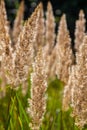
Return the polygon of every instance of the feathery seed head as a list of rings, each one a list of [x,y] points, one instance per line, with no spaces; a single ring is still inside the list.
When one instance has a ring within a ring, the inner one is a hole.
[[[78,53],[79,49],[79,48],[83,41],[83,39],[85,35],[85,29],[86,31],[85,22],[86,24],[85,16],[83,10],[80,10],[79,17],[80,18],[76,21],[76,25],[75,36],[75,48]]]
[[[23,27],[23,23],[21,22],[23,22],[24,12],[24,0],[22,0],[22,1],[18,10],[17,15],[15,19],[13,29],[12,36],[14,44],[16,44],[16,43],[18,39],[18,37],[20,33],[21,32]]]
[[[79,51],[77,55],[77,63],[75,71],[75,81],[72,87],[73,92],[72,95],[73,95],[72,97],[72,101],[73,115],[75,118],[76,125],[78,125],[80,127],[84,127],[85,124],[87,124],[87,35],[85,36],[84,37],[83,42],[80,46]]]
[[[47,7],[46,20],[46,44],[48,47],[48,54],[51,54],[52,50],[54,46],[55,40],[55,20],[53,12],[52,6],[50,2],[49,1]]]
[[[71,105],[72,102],[73,97],[72,99],[73,96],[73,91],[72,93],[73,89],[73,85],[75,81],[75,71],[76,67],[74,64],[71,68],[71,71],[70,71],[68,83],[66,84],[64,88],[63,99],[63,103],[62,107],[64,111],[67,111],[72,104]]]
[[[32,129],[33,130],[39,130],[40,126],[41,126],[43,117],[46,110],[46,99],[45,94],[47,87],[47,83],[46,78],[47,80],[46,70],[44,69],[46,64],[45,61],[42,49],[39,49],[39,50],[35,59],[35,62],[33,64],[33,72],[31,76],[31,99],[29,100],[30,108],[29,107],[28,111],[31,116],[32,120],[32,122],[30,126]]]
[[[67,84],[69,77],[70,70],[71,66],[73,63],[73,53],[71,47],[71,39],[69,35],[69,32],[67,28],[66,17],[67,16],[63,15],[60,22],[58,34],[57,39],[56,49],[57,53],[57,65],[56,70],[57,68],[56,72],[58,76],[58,78],[62,80],[65,84]]]
[[[15,61],[15,71],[14,69],[15,80],[13,80],[13,81],[15,85],[16,86],[27,81],[28,76],[32,66],[33,58],[33,45],[36,41],[37,30],[39,17],[40,17],[40,13],[41,3],[35,10],[34,12],[29,19],[25,22],[22,32],[21,32],[19,37],[18,40],[17,44],[15,46],[16,50],[15,52],[16,56]]]
[[[1,90],[2,88],[5,92],[5,88],[7,81],[7,74],[6,76],[7,71],[12,70],[11,68],[12,64],[11,65],[12,60],[11,55],[12,53],[11,42],[9,34],[9,28],[8,24],[7,17],[6,13],[4,0],[1,0],[0,3],[0,78],[2,79]]]
[[[83,10],[80,10],[79,15],[79,19],[83,19],[85,17],[84,12]]]
[[[39,48],[39,47],[43,47],[44,46],[45,38],[45,21],[44,16],[43,5],[44,4],[40,3],[40,15],[39,19],[38,24],[37,37],[36,38],[37,40],[35,44],[34,43],[35,54],[36,54]]]

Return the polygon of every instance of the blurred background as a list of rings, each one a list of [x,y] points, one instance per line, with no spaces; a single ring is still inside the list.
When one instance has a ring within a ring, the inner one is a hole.
[[[62,14],[65,13],[67,17],[68,28],[69,28],[72,39],[74,37],[75,21],[77,18],[78,20],[78,16],[80,9],[83,9],[85,13],[85,16],[87,16],[87,0],[50,0],[52,4],[55,17],[56,24],[60,23],[59,22],[59,20]],[[13,21],[15,18],[16,13],[19,6],[19,3],[22,1],[20,0],[5,0],[6,4],[7,14],[8,14],[8,18],[11,22],[11,26],[13,25]],[[26,19],[30,16],[34,9],[41,0],[25,0],[25,14],[24,19]],[[48,0],[42,0],[44,6],[44,10],[46,10],[46,7]]]

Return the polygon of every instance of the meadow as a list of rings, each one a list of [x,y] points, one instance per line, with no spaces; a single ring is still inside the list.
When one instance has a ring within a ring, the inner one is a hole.
[[[72,45],[72,39],[69,32],[67,24],[67,19],[66,14],[63,14],[59,21],[57,35],[55,31],[56,26],[54,14],[53,13],[52,5],[49,1],[48,3],[46,12],[44,12],[42,3],[39,3],[35,9],[30,17],[26,20],[23,19],[24,15],[25,6],[24,5],[24,0],[20,4],[14,21],[13,28],[10,27],[10,23],[8,20],[6,12],[5,4],[4,0],[0,0],[0,130],[87,130],[87,69],[87,45],[86,22],[85,15],[83,10],[80,10],[79,14],[78,19],[75,24],[75,31],[74,48]]]
[[[30,79],[28,83],[29,90],[26,95],[27,96],[23,96],[22,92],[21,91],[21,86],[18,91],[15,91],[9,88],[9,86],[7,86],[7,93],[5,97],[1,99],[0,100],[0,129],[3,130],[30,130],[29,125],[30,119],[26,111],[26,109],[28,106],[27,100],[30,96]],[[47,107],[44,120],[43,121],[41,128],[41,130],[79,130],[75,125],[74,119],[70,116],[72,110],[70,108],[68,111],[64,112],[62,109],[62,105],[63,89],[63,83],[56,78],[54,80],[50,80],[48,85],[48,89],[46,93],[48,97],[47,102]],[[86,130],[86,129],[87,128],[83,129]]]

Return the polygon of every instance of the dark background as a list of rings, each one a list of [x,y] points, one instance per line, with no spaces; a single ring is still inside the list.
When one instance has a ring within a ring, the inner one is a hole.
[[[58,22],[60,18],[60,16],[64,13],[66,14],[67,18],[68,27],[70,31],[71,37],[74,37],[75,21],[77,18],[78,20],[78,14],[81,8],[82,9],[83,9],[85,13],[86,16],[87,14],[87,0],[50,0],[52,4],[55,17],[56,22],[57,24],[60,22]],[[17,9],[21,0],[5,0],[6,4],[7,11],[8,17],[8,18],[11,22],[11,25],[13,25],[13,21],[15,17]],[[25,0],[25,15],[24,19],[27,19],[33,11],[34,9],[41,0]],[[46,0],[42,0],[44,6],[44,10],[46,10],[46,6],[48,1]]]

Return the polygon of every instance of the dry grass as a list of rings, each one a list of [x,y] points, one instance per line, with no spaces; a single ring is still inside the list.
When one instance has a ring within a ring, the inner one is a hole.
[[[49,1],[47,7],[46,18],[44,17],[45,13],[44,12],[42,3],[40,3],[32,14],[31,17],[22,24],[23,19],[24,5],[24,1],[22,1],[17,14],[12,31],[12,35],[11,36],[9,21],[8,23],[6,12],[4,0],[0,0],[0,130],[52,130],[87,130],[87,98],[86,94],[87,86],[87,36],[85,33],[85,24],[86,20],[84,17],[83,11],[80,11],[79,18],[76,22],[75,39],[75,49],[72,48],[71,40],[67,26],[66,16],[64,14],[61,18],[57,35],[55,32],[55,17],[54,17],[51,3]],[[72,50],[75,50],[75,56]]]

